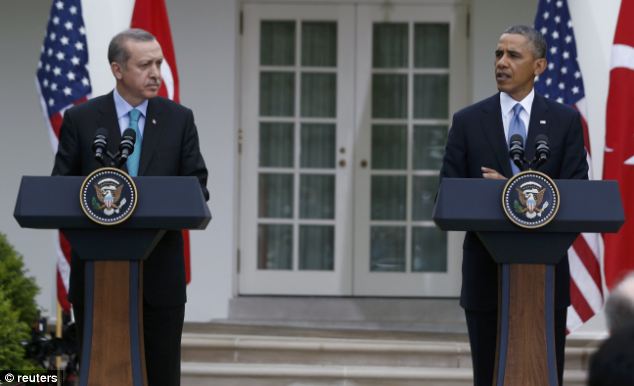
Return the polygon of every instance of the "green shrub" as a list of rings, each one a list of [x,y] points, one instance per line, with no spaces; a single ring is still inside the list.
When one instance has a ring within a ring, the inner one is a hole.
[[[19,311],[13,308],[10,300],[5,296],[4,292],[0,289],[0,369],[25,369],[32,368],[33,364],[25,359],[25,350],[21,343],[29,338],[29,326],[19,320]]]
[[[0,233],[0,369],[26,369],[33,368],[33,364],[24,358],[24,350],[21,343],[30,338],[29,332],[33,323],[37,321],[38,315],[38,309],[35,301],[35,297],[39,290],[32,277],[27,277],[22,257],[7,241],[6,236]]]

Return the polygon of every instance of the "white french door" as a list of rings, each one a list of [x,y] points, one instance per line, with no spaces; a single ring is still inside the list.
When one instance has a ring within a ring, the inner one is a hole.
[[[243,61],[243,131],[241,191],[241,259],[238,290],[243,294],[304,294],[338,295],[351,293],[351,230],[352,206],[350,202],[353,123],[354,57],[348,50],[354,45],[354,7],[347,5],[308,6],[247,4],[244,8]]]
[[[441,232],[433,226],[431,212],[451,113],[466,103],[466,11],[457,5],[385,6],[344,4],[310,5],[257,4],[244,4],[242,47],[242,122],[239,294],[399,296],[457,296],[460,285],[460,235]]]

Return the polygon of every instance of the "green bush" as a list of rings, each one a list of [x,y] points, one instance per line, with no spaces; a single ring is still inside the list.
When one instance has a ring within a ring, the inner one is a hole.
[[[7,241],[6,236],[0,233],[0,368],[24,369],[33,367],[32,363],[24,359],[24,350],[20,343],[30,338],[29,332],[32,324],[38,320],[38,309],[35,301],[35,297],[39,290],[32,277],[27,277],[22,257]]]

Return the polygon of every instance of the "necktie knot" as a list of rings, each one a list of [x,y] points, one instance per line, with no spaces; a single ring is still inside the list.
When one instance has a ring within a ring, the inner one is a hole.
[[[518,103],[514,105],[512,109],[514,114],[514,118],[516,115],[518,118],[523,109],[523,106],[519,103]]]
[[[140,111],[136,109],[132,109],[129,113],[130,119],[130,127],[138,131],[138,123],[141,113]]]

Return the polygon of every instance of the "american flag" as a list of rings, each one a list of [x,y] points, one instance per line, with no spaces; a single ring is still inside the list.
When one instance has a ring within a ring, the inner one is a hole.
[[[581,115],[588,163],[591,168],[590,147],[586,114],[586,102],[581,71],[577,61],[577,53],[572,21],[566,0],[540,0],[535,20],[535,28],[542,33],[548,44],[547,58],[548,67],[535,83],[536,92],[560,103],[569,105],[579,111]],[[570,283],[571,305],[568,310],[567,325],[568,332],[573,331],[601,310],[603,299],[602,281],[600,263],[600,235],[583,233],[575,241],[568,251],[571,281]],[[592,174],[590,169],[590,179]]]
[[[36,74],[36,82],[51,141],[53,152],[57,151],[58,139],[64,111],[68,108],[87,100],[92,92],[88,69],[88,55],[86,35],[80,0],[55,0],[53,1]],[[71,308],[67,299],[68,283],[70,270],[70,246],[60,231],[59,236],[59,246],[57,255],[57,292],[58,300],[63,309],[67,311]]]

